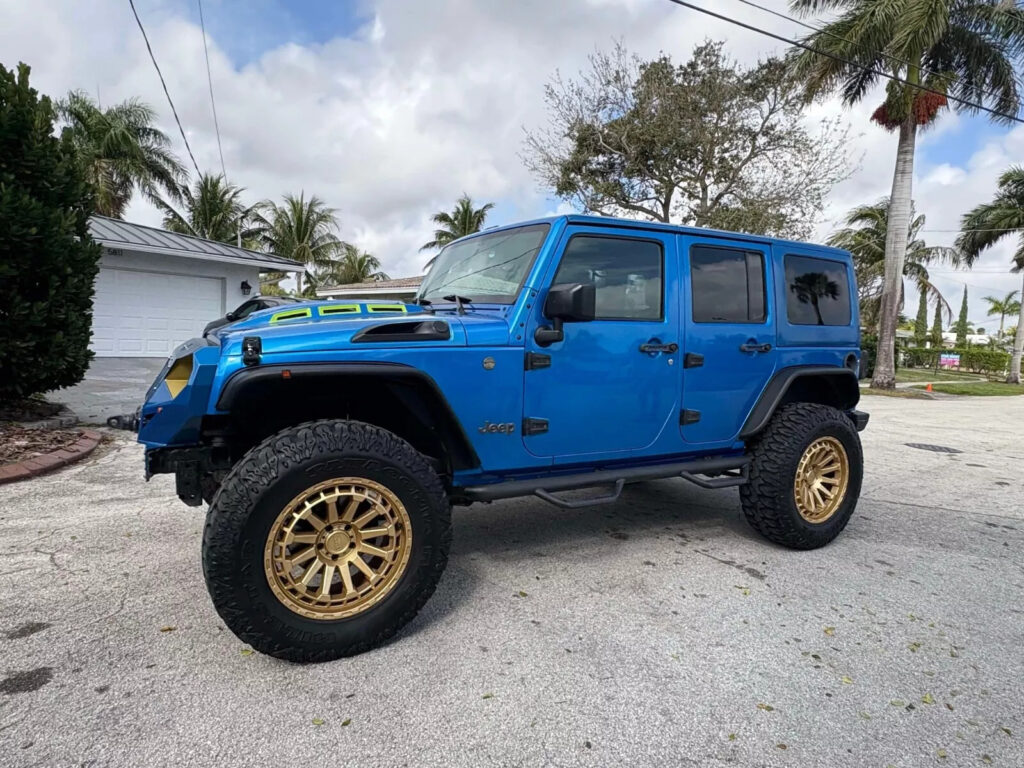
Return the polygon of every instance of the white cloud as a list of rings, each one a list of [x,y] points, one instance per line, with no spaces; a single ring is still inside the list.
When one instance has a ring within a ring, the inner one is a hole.
[[[317,44],[288,43],[266,50],[244,65],[233,64],[216,38],[210,41],[210,57],[228,176],[256,199],[305,190],[339,209],[344,237],[377,254],[391,275],[417,274],[427,257],[417,249],[431,234],[429,215],[465,192],[478,201],[499,201],[497,223],[565,211],[537,186],[519,160],[524,126],[537,126],[545,120],[542,86],[556,69],[570,74],[585,66],[587,54],[618,39],[644,56],[663,50],[680,60],[703,38],[725,39],[730,54],[746,63],[781,50],[781,43],[663,2],[635,0],[521,0],[442,0],[414,4],[403,0],[361,0],[366,22],[358,31]],[[133,18],[122,0],[25,2],[0,0],[0,48],[9,67],[20,59],[33,64],[33,85],[55,96],[75,87],[98,93],[105,104],[137,95],[158,109],[161,127],[173,138],[180,155],[188,159]],[[137,4],[201,169],[219,167],[200,31],[187,15],[191,7],[164,0],[141,0]],[[999,172],[1024,153],[1024,132],[1012,131],[980,148],[964,167],[947,163],[918,168],[915,196],[931,227],[953,229],[966,208],[989,197]],[[835,189],[818,234],[823,237],[849,208],[889,193],[896,138],[868,121],[882,90],[864,106],[842,112],[851,123],[851,152],[863,156],[859,172]],[[229,29],[241,39],[268,40],[267,30],[256,28],[264,14],[254,12],[251,17],[234,19]],[[933,146],[961,125],[950,114],[921,138],[922,147]],[[736,15],[793,36],[798,28],[751,11]],[[157,211],[141,202],[133,205],[129,217],[158,224]],[[840,107],[834,100],[813,107],[808,120],[834,115]],[[1002,249],[981,260],[984,266],[1009,263]],[[980,283],[998,283],[999,276],[977,274],[965,278]],[[943,289],[957,290],[951,275]],[[207,7],[207,23],[219,6]]]

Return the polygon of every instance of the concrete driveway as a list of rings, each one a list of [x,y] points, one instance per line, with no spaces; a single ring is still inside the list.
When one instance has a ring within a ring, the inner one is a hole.
[[[437,592],[416,620],[386,647],[346,661],[299,667],[251,653],[224,627],[208,601],[198,561],[203,512],[177,503],[170,477],[142,482],[140,450],[121,432],[99,457],[58,474],[0,488],[0,763],[15,766],[241,766],[334,764],[341,766],[967,766],[1024,765],[1024,512],[1022,502],[1024,397],[931,401],[864,398],[873,420],[864,434],[868,475],[859,509],[845,533],[827,549],[803,553],[783,550],[756,537],[741,519],[736,491],[708,492],[675,480],[631,486],[616,505],[564,512],[529,499],[456,510],[453,555]],[[905,446],[927,442],[963,451],[943,454]]]
[[[83,424],[105,424],[108,417],[133,412],[141,405],[146,391],[166,361],[165,357],[155,358],[95,358],[81,383],[72,387],[52,392],[45,396],[51,401],[65,403],[74,411]]]

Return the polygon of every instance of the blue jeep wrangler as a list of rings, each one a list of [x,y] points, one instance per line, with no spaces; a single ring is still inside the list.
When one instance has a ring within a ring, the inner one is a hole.
[[[209,504],[203,539],[203,571],[215,607],[229,628],[260,652],[296,661],[328,660],[373,648],[410,621],[434,590],[448,559],[452,507],[531,494],[562,509],[617,500],[628,482],[677,476],[705,488],[738,487],[746,519],[766,538],[790,548],[807,549],[824,546],[845,527],[856,505],[862,481],[861,431],[868,417],[857,410],[860,330],[850,255],[836,249],[747,235],[597,217],[565,216],[493,229],[453,242],[439,254],[414,303],[318,301],[269,309],[178,348],[150,389],[136,421],[145,448],[146,474],[175,473],[178,494],[187,505]],[[565,491],[598,488],[585,501]]]

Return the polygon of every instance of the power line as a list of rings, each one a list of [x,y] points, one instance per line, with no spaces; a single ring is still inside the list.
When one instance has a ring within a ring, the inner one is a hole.
[[[847,43],[854,45],[853,41],[826,28],[819,27],[795,18],[786,14],[764,6],[752,0],[736,0],[736,1],[797,25]],[[912,66],[910,62],[882,51],[877,51],[878,55],[889,60],[908,67]],[[940,74],[920,66],[920,71],[927,75],[939,76]],[[984,94],[994,97],[1000,96],[994,90],[983,89]]]
[[[170,95],[165,81],[156,59],[145,30],[134,4],[134,0],[128,0],[134,16],[143,37],[152,62],[157,72],[181,135],[198,176],[202,176],[191,149],[181,123]]]
[[[915,84],[903,78],[849,60],[839,56],[816,48],[800,41],[794,40],[722,14],[697,6],[685,0],[668,0],[675,4],[780,41],[785,43],[857,68],[874,75],[894,81],[918,90],[935,94],[977,110],[983,111],[1004,119],[1024,124],[1024,119],[995,110],[978,103],[968,101],[919,84]]]
[[[207,41],[204,18],[203,13],[202,0],[197,0],[202,32],[210,98],[215,127],[218,150],[223,178],[227,181],[226,171],[222,149],[218,118],[215,103]]]

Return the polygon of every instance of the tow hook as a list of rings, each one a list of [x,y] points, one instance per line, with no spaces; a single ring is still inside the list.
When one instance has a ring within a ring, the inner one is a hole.
[[[108,418],[106,421],[107,426],[111,428],[135,432],[138,432],[139,422],[139,416],[137,411],[129,414],[116,415]]]

